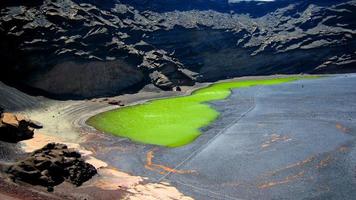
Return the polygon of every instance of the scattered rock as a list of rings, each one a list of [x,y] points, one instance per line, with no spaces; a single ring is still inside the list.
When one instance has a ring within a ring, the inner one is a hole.
[[[123,105],[125,105],[121,100],[117,100],[111,99],[113,100],[108,100],[107,103],[111,105],[125,106]]]
[[[34,134],[34,129],[39,129],[43,127],[43,125],[38,122],[27,119],[23,116],[17,115],[10,113],[3,113],[3,111],[1,111],[0,128],[0,140],[8,142],[16,142],[32,138]]]
[[[7,169],[7,173],[9,173],[14,181],[19,180],[35,185],[40,185],[48,187],[48,191],[53,191],[53,186],[57,185],[65,181],[67,181],[79,187],[84,182],[88,180],[97,173],[95,167],[85,162],[81,157],[80,153],[72,149],[68,149],[67,145],[55,143],[50,143],[40,149],[35,151],[27,157],[19,161],[12,165]]]
[[[175,91],[182,91],[180,87],[178,86],[177,86],[172,89]]]

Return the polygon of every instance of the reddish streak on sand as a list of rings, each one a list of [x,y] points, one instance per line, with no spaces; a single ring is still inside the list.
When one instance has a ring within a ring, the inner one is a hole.
[[[274,175],[278,173],[279,172],[293,168],[302,166],[314,160],[315,158],[316,157],[313,156],[309,157],[306,159],[293,164],[287,166],[283,168],[276,170],[267,174],[271,175]]]
[[[336,124],[336,128],[340,130],[344,133],[348,133],[349,131],[349,129],[338,123]]]
[[[157,149],[158,148],[154,148],[154,149],[149,151],[146,155],[146,161],[145,168],[149,170],[156,171],[161,174],[170,173],[183,174],[187,174],[196,173],[196,171],[194,170],[179,170],[175,169],[162,165],[153,163],[154,153]]]
[[[342,146],[337,150],[340,152],[345,153],[349,151],[350,151],[348,147],[344,146]]]
[[[288,183],[296,179],[304,176],[304,171],[302,171],[297,174],[285,177],[283,180],[267,182],[267,183],[260,184],[258,187],[260,189],[267,189],[272,187],[275,186]]]
[[[269,147],[273,144],[277,142],[284,141],[288,141],[292,140],[287,136],[284,136],[276,134],[272,134],[270,140],[269,140],[265,142],[261,145],[261,149],[262,147],[263,149]]]
[[[281,180],[277,181],[272,181],[263,183],[258,185],[258,188],[261,189],[266,189],[279,185],[288,183],[296,179],[304,176],[304,171],[302,171],[294,175],[288,176]],[[289,165],[280,169],[268,173],[264,176],[273,176],[280,172],[294,168],[299,167],[301,167],[315,160],[315,158],[314,156],[310,156],[304,160]],[[313,177],[310,177],[310,179],[313,179]]]
[[[325,159],[321,160],[316,167],[318,169],[326,167],[328,164],[329,166],[329,164],[332,160],[332,158],[329,154]]]

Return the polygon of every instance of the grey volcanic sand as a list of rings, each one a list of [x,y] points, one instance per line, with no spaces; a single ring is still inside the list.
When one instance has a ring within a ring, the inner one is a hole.
[[[211,103],[221,114],[219,118],[209,126],[203,129],[203,134],[194,142],[186,146],[173,149],[140,144],[136,144],[126,139],[110,136],[102,137],[86,144],[97,148],[97,157],[124,171],[139,175],[148,177],[152,180],[169,182],[180,189],[184,194],[200,199],[353,199],[356,195],[356,151],[355,146],[356,124],[356,74],[338,75],[320,79],[299,81],[275,86],[260,86],[235,90],[228,99]],[[197,173],[180,174],[167,172],[162,174],[144,167],[147,162],[146,153],[154,149],[153,163],[174,168],[180,170],[195,170]]]

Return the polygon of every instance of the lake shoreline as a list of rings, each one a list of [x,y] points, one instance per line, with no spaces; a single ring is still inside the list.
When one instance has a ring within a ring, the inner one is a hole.
[[[205,103],[227,98],[231,94],[231,90],[246,87],[252,87],[256,85],[269,85],[280,84],[293,81],[305,79],[316,78],[320,76],[300,76],[288,76],[248,77],[241,79],[231,79],[208,84],[198,88],[194,88],[182,95],[153,99],[133,104],[127,107],[107,111],[89,118],[86,122],[89,125],[95,127],[100,131],[120,137],[129,138],[134,141],[148,144],[165,146],[170,147],[177,147],[185,145],[193,141],[201,134],[199,130],[208,125],[220,114],[210,107]]]
[[[102,191],[93,181],[105,188],[112,188],[113,184],[118,185],[113,179],[108,178],[114,174],[126,177],[124,182],[118,184],[124,184],[131,183],[131,187],[136,189],[143,187],[150,191],[154,191],[156,186],[152,188],[148,185],[149,181],[143,179],[143,183],[137,180],[142,178],[127,174],[126,175],[125,170],[117,170],[111,171],[112,167],[105,160],[100,160],[95,151],[88,147],[88,141],[99,139],[100,142],[103,138],[111,140],[106,134],[96,130],[85,123],[86,119],[99,113],[108,110],[120,108],[119,106],[110,105],[102,98],[87,100],[73,100],[63,101],[53,100],[42,97],[32,97],[7,86],[3,86],[0,88],[6,91],[2,98],[11,98],[20,94],[23,96],[20,102],[11,102],[6,99],[2,102],[10,102],[11,112],[25,115],[32,119],[43,123],[44,128],[35,133],[34,139],[24,141],[17,145],[22,151],[28,152],[40,148],[45,144],[49,142],[59,142],[67,144],[81,151],[92,164],[99,168],[104,169],[103,173],[108,175],[89,181],[87,186],[75,189],[76,192],[85,194],[90,193],[99,195]],[[175,92],[167,91],[159,92],[153,91],[149,88],[135,94],[116,96],[108,99],[120,100],[125,103],[125,107],[140,104],[148,101],[176,96],[182,96],[191,94],[195,90],[208,86],[213,83],[204,83],[189,87],[182,87],[183,92]],[[243,77],[218,81],[223,82],[234,80],[239,80],[258,79],[277,77],[288,77],[288,75],[275,75],[273,76],[265,76]],[[65,184],[56,187],[56,196],[64,195],[70,191],[75,191],[72,187]],[[20,106],[29,102],[34,102],[36,106],[29,107],[23,110]],[[125,194],[125,188],[109,192],[119,195]],[[45,192],[43,188],[35,187],[33,191],[41,193]],[[183,195],[176,190],[173,192],[176,196]],[[169,191],[175,188],[168,185]],[[23,187],[21,183],[19,187]],[[163,187],[161,185],[156,187]]]

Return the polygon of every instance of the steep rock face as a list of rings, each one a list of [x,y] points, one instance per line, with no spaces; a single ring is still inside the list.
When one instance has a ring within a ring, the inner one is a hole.
[[[199,11],[174,12],[157,15],[158,19],[166,19],[163,23],[169,31],[154,31],[147,36],[147,42],[174,54],[187,68],[198,73],[200,80],[218,79],[229,76],[256,75],[260,74],[285,73],[315,72],[317,67],[327,60],[335,56],[341,56],[353,63],[356,57],[355,50],[355,24],[351,19],[356,18],[352,15],[356,10],[355,3],[349,3],[327,8],[320,7],[313,5],[291,5],[285,8],[279,9],[272,13],[257,19],[250,18],[245,16],[224,14],[213,11]],[[340,65],[339,70],[351,67],[345,62],[344,66]],[[176,21],[178,21],[181,27],[177,27]],[[346,23],[337,23],[345,20]],[[303,7],[302,12],[298,10]],[[326,66],[324,71],[328,71]]]
[[[5,63],[0,79],[21,83],[57,95],[69,95],[83,97],[110,95],[138,86],[142,86],[150,82],[163,89],[171,89],[180,85],[190,85],[197,81],[210,81],[235,76],[283,73],[306,73],[346,72],[355,71],[356,51],[355,35],[356,31],[356,1],[337,0],[329,1],[278,1],[271,3],[248,2],[232,4],[233,1],[182,1],[170,0],[160,4],[155,0],[140,1],[112,0],[97,1],[93,0],[46,0],[29,2],[18,1],[6,1],[0,7],[0,36],[5,39],[0,42],[0,57]]]
[[[113,61],[93,61],[85,63],[79,63],[75,61],[69,61],[57,64],[47,71],[34,73],[28,83],[37,88],[47,91],[55,91],[55,93],[59,95],[74,96],[78,97],[83,96],[108,95],[113,95],[126,88],[134,86],[143,81],[144,76],[142,72],[128,64],[119,60]]]
[[[297,2],[303,2],[303,0],[279,0],[271,1],[267,3],[262,1],[252,1],[230,0],[163,0],[120,0],[120,2],[130,5],[141,11],[150,10],[157,12],[165,12],[177,10],[181,11],[194,10],[215,10],[219,12],[229,12],[241,14],[247,14],[254,17],[260,17],[274,11],[279,8],[284,7]],[[314,0],[312,1],[308,0],[314,4],[326,6],[334,4],[338,2],[342,2],[342,0]],[[113,2],[115,0],[105,0]]]

